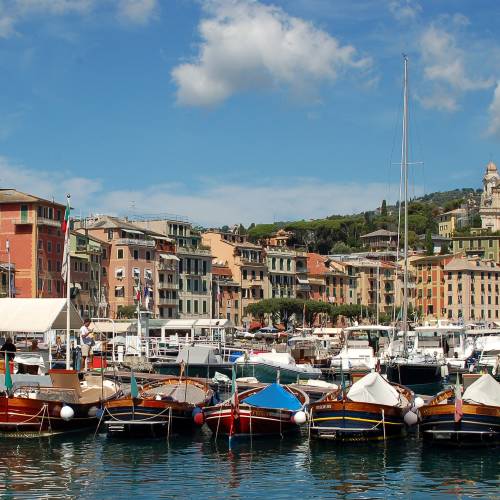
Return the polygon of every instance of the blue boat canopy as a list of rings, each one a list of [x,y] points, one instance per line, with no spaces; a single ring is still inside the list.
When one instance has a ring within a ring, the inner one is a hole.
[[[260,391],[242,400],[241,402],[256,407],[266,408],[287,409],[293,411],[301,410],[302,405],[298,398],[289,392],[279,384],[274,383],[269,385]]]

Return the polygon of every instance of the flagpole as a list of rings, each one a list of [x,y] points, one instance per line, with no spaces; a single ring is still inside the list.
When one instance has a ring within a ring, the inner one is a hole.
[[[70,333],[70,314],[71,300],[70,296],[71,292],[71,281],[70,274],[71,276],[70,254],[69,241],[70,221],[68,218],[65,237],[67,246],[66,252],[67,252],[66,256],[65,256],[67,264],[66,279],[66,297],[67,301],[66,306],[67,309],[66,314],[66,369],[69,370],[70,368],[70,340],[71,342]],[[67,206],[70,207],[70,196],[68,193],[67,198]]]

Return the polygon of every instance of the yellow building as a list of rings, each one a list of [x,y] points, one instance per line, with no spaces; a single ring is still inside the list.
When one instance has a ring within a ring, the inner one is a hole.
[[[439,235],[449,238],[453,236],[456,230],[463,228],[469,224],[468,211],[464,208],[457,208],[457,209],[446,212],[442,214],[438,217],[438,231]]]

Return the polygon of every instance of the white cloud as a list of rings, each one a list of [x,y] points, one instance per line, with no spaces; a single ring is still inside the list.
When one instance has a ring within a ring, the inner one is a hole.
[[[171,75],[178,87],[177,100],[180,105],[207,106],[218,104],[234,94],[253,88],[264,88],[287,87],[296,92],[303,92],[315,87],[320,81],[334,81],[340,74],[349,69],[365,69],[371,66],[371,59],[358,57],[355,47],[342,44],[335,38],[306,21],[289,15],[279,8],[271,5],[265,5],[255,0],[212,0],[205,3],[207,17],[200,22],[199,30],[202,41],[194,61],[181,64],[174,68]]]
[[[285,184],[282,179],[263,179],[249,190],[247,182],[225,184],[223,180],[184,185],[176,183],[156,185],[137,190],[108,190],[99,179],[73,177],[67,172],[52,172],[31,169],[0,157],[0,187],[13,188],[39,196],[64,201],[66,194],[70,193],[76,214],[105,213],[118,215],[131,212],[132,203],[137,213],[145,214],[162,213],[174,213],[186,216],[196,223],[208,226],[213,226],[233,223],[270,222],[274,220],[286,220],[320,218],[333,214],[352,213],[377,207],[382,199],[391,201],[391,193],[395,195],[398,190],[396,186],[389,186],[385,183],[339,183],[317,178],[288,178]]]
[[[118,13],[121,18],[126,21],[129,22],[143,25],[148,23],[155,15],[158,8],[157,0],[121,0],[118,5]]]
[[[5,188],[13,188],[25,192],[49,199],[54,198],[59,201],[64,200],[67,193],[70,193],[72,197],[72,205],[81,207],[88,206],[92,201],[94,195],[98,192],[102,190],[101,181],[79,177],[72,177],[67,171],[60,171],[58,172],[30,169],[21,164],[16,164],[4,157],[0,157],[0,187]]]
[[[459,40],[466,40],[465,36],[459,36],[459,30],[468,24],[468,19],[461,15],[456,15],[451,18],[448,26],[434,23],[427,27],[420,36],[419,46],[423,68],[424,79],[428,85],[426,95],[422,95],[419,99],[425,106],[447,111],[456,111],[459,107],[458,101],[467,92],[489,89],[494,83],[493,78],[480,76],[472,76],[473,72],[480,74],[485,68],[479,65],[476,51],[469,46],[467,50],[459,45]]]
[[[394,18],[400,21],[414,21],[422,11],[422,8],[420,4],[412,0],[389,0],[388,6],[390,11]]]
[[[498,81],[495,88],[494,92],[493,99],[489,107],[490,123],[488,129],[488,134],[500,136],[500,81]]]
[[[77,15],[85,15],[111,4],[117,18],[130,24],[146,25],[154,17],[159,7],[158,0],[0,0],[0,38],[7,38],[16,34],[15,26],[20,23],[35,16],[63,16],[72,14]]]

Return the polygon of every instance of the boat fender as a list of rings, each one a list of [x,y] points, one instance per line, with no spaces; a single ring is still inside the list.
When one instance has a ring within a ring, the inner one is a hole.
[[[89,408],[88,412],[88,416],[91,417],[96,417],[98,410],[99,409],[95,406],[93,406]]]
[[[192,412],[193,419],[195,423],[196,424],[200,426],[203,425],[204,421],[204,418],[202,410],[198,407],[195,407]]]
[[[425,405],[425,403],[424,399],[420,397],[416,397],[414,401],[414,405],[416,409],[420,408]]]
[[[155,400],[160,401],[162,400],[162,396],[159,394],[158,394],[155,396]]]
[[[292,417],[293,422],[298,425],[300,425],[304,424],[307,420],[307,416],[305,412],[301,411],[297,411]]]
[[[418,420],[418,418],[417,414],[412,411],[408,411],[404,416],[404,423],[405,421],[406,425],[411,426],[417,424]]]
[[[61,408],[60,412],[60,416],[63,420],[67,421],[71,420],[74,416],[74,411],[72,407],[68,405],[66,405]]]
[[[97,418],[101,418],[102,417],[104,413],[104,409],[100,408],[99,407],[96,411],[96,416]]]

